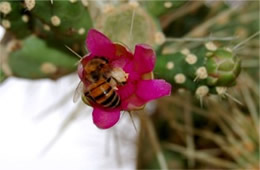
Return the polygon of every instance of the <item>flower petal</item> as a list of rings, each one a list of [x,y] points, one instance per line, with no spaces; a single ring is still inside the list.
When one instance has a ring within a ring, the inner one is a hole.
[[[132,61],[128,62],[123,68],[123,70],[127,73],[129,73],[129,76],[127,81],[133,81],[137,80],[141,78],[141,74],[137,72],[136,71],[134,67],[135,62],[134,64]]]
[[[136,45],[135,50],[134,56],[135,68],[136,71],[142,74],[144,73],[151,72],[153,69],[155,65],[156,57],[155,53],[151,47],[147,45],[143,44],[138,44],[140,45]]]
[[[137,87],[136,95],[141,99],[147,102],[151,100],[159,98],[163,96],[166,96],[171,94],[171,85],[164,80],[160,79],[156,79],[154,80],[142,80],[138,82]]]
[[[98,107],[94,107],[93,114],[93,121],[96,126],[103,129],[106,129],[111,127],[117,123],[120,117],[120,109],[106,110]]]
[[[139,110],[143,108],[146,102],[142,100],[134,94],[135,95],[132,95],[128,98],[122,101],[121,106],[123,110]]]
[[[87,47],[90,52],[91,53],[96,56],[101,56],[109,58],[107,59],[112,59],[115,55],[115,47],[114,45],[106,36],[94,29],[90,29],[87,36],[86,43]]]
[[[135,84],[131,82],[126,83],[128,84],[122,86],[118,86],[118,90],[117,92],[120,97],[121,100],[124,100],[133,94],[136,88]]]

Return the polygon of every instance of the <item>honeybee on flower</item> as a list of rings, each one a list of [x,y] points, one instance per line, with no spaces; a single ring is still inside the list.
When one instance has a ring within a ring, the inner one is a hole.
[[[142,109],[147,102],[171,94],[171,85],[164,80],[160,79],[153,79],[153,70],[155,65],[156,57],[155,53],[150,46],[143,44],[136,45],[134,53],[130,52],[127,47],[120,44],[111,42],[106,36],[94,29],[90,29],[88,33],[86,41],[86,45],[89,53],[81,59],[78,68],[78,74],[81,82],[77,89],[76,96],[81,95],[83,102],[93,107],[93,121],[96,126],[103,129],[109,128],[116,124],[120,117],[120,111],[128,111]]]

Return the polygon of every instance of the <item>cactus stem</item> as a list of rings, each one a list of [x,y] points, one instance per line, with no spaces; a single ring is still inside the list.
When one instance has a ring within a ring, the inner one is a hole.
[[[35,7],[36,1],[34,0],[26,0],[24,1],[25,3],[26,8],[30,11]]]
[[[156,33],[155,34],[155,42],[157,45],[161,45],[166,42],[166,40],[165,36],[162,32],[158,32]]]
[[[41,69],[42,72],[46,74],[52,74],[56,72],[58,70],[56,66],[53,64],[49,62],[46,62],[42,64],[40,69]]]
[[[44,23],[43,28],[45,31],[50,31],[50,26],[46,24],[45,25]]]
[[[8,2],[1,2],[0,5],[0,12],[1,12],[6,15],[7,14],[11,12],[12,8],[11,9],[11,4]]]
[[[193,80],[196,81],[196,79],[199,79],[197,78],[201,79],[205,79],[209,76],[208,75],[207,71],[205,67],[199,67],[196,71],[196,75],[197,75],[195,79]]]
[[[205,46],[208,50],[213,51],[217,50],[217,46],[212,42],[209,42],[205,44]]]
[[[11,27],[11,22],[9,20],[5,19],[3,19],[2,22],[3,27],[7,29]]]
[[[172,2],[168,1],[164,3],[164,7],[167,8],[171,8],[173,6]]]
[[[61,21],[59,17],[57,16],[52,16],[51,18],[51,22],[53,26],[59,26],[61,23]]]
[[[166,67],[167,69],[172,70],[174,67],[174,62],[170,61],[168,63],[167,61]]]
[[[186,58],[185,59],[186,62],[191,65],[196,63],[197,61],[197,56],[193,54],[188,54]]]
[[[30,20],[29,19],[28,15],[22,15],[22,21],[26,23]]]
[[[174,78],[175,82],[179,84],[183,84],[186,80],[186,76],[184,74],[180,73],[176,74]]]
[[[84,28],[80,28],[78,31],[78,34],[83,35],[85,33],[85,29]]]

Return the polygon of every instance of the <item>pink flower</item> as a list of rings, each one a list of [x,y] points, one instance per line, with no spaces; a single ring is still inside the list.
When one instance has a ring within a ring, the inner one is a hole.
[[[120,98],[121,102],[120,105],[115,108],[107,108],[94,102],[90,100],[84,100],[84,94],[83,97],[83,101],[88,104],[90,104],[94,108],[93,113],[93,121],[97,127],[104,129],[109,128],[116,124],[120,117],[120,111],[124,110],[129,111],[133,110],[142,109],[146,103],[152,100],[159,98],[163,96],[170,95],[171,91],[171,85],[165,81],[160,79],[153,79],[153,74],[152,72],[154,68],[156,59],[155,53],[150,46],[144,44],[140,44],[136,45],[134,54],[129,51],[126,47],[117,43],[112,42],[104,35],[96,30],[92,29],[88,32],[86,43],[89,53],[89,54],[83,57],[80,63],[78,69],[78,74],[86,89],[90,84],[86,79],[86,64],[93,59],[101,57],[106,59],[110,67],[122,70],[121,73],[125,74],[126,78],[126,83],[122,85],[122,84],[116,86],[115,91]]]

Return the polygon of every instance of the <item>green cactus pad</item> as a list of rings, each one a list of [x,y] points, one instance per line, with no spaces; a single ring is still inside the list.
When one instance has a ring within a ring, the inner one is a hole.
[[[52,4],[48,1],[37,1],[35,7],[30,11],[35,17],[36,26],[35,27],[37,34],[44,34],[41,36],[46,36],[50,38],[55,38],[62,41],[64,44],[83,43],[86,37],[87,32],[92,26],[92,22],[89,14],[87,9],[78,1],[74,3],[67,1],[56,1]]]
[[[141,1],[141,3],[148,12],[152,15],[156,17],[157,17],[170,11],[179,7],[188,1],[184,0],[180,1],[164,0],[160,0],[158,1]]]
[[[72,72],[76,70],[76,65],[77,59],[73,56],[63,51],[48,45],[45,41],[34,36],[30,36],[21,42],[21,48],[14,51],[10,53],[9,58],[9,65],[12,71],[14,76],[25,78],[35,79],[42,78],[48,78],[55,79],[61,76]],[[59,46],[62,48],[66,48]]]
[[[164,38],[163,34],[161,32],[158,28],[157,22],[153,18],[149,16],[145,10],[139,6],[136,7],[129,4],[125,4],[118,7],[113,8],[109,11],[103,14],[97,19],[96,24],[97,29],[99,30],[109,37],[112,41],[119,42],[126,44],[129,48],[133,49],[136,44],[141,43],[145,43],[154,46],[160,45],[160,34]],[[130,33],[131,25],[132,27],[132,33]],[[134,19],[133,17],[134,14]]]
[[[17,37],[15,38],[24,38],[29,35],[31,34],[30,21],[29,15],[28,11],[26,11],[21,2],[17,1],[8,1],[8,4],[9,3],[11,7],[11,11],[7,14],[5,14],[1,13],[1,25],[11,32]],[[7,2],[7,1],[3,1],[3,2]]]

